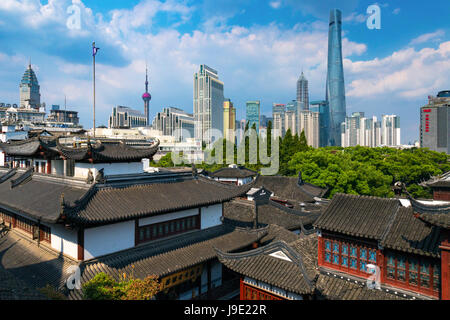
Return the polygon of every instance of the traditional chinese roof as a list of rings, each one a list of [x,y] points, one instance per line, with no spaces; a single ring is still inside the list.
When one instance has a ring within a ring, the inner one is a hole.
[[[239,253],[225,253],[218,250],[218,257],[220,262],[230,269],[240,274],[266,283],[296,294],[313,294],[315,287],[315,278],[318,272],[307,256],[305,262],[305,257],[302,253],[309,252],[308,242],[301,240],[297,240],[302,243],[296,242],[289,244],[283,241],[276,241],[262,247],[245,252]],[[273,256],[274,254],[279,256]]]
[[[244,167],[226,167],[218,170],[209,174],[209,176],[213,177],[214,178],[240,178],[255,177],[258,173],[252,170],[248,169]]]
[[[38,289],[43,288],[47,285],[51,285],[54,288],[60,288],[64,286],[66,280],[69,275],[68,268],[76,263],[63,258],[59,256],[53,251],[43,246],[38,247],[34,242],[24,238],[15,232],[4,229],[0,236],[0,300],[7,299],[16,299],[20,300],[31,299],[43,299],[48,298],[41,294]]]
[[[277,241],[260,248],[241,253],[225,254],[218,252],[219,261],[229,268],[242,275],[274,286],[288,291],[300,294],[313,294],[323,299],[338,300],[397,300],[409,298],[402,295],[394,290],[376,290],[367,288],[366,281],[351,279],[347,276],[325,271],[319,268],[317,259],[318,251],[318,239],[316,235],[296,240],[291,242]],[[280,253],[291,261],[280,259]],[[278,258],[269,255],[278,252]]]
[[[273,192],[275,197],[285,200],[290,200],[297,203],[302,202],[315,202],[314,197],[323,197],[328,190],[305,182],[299,185],[298,178],[293,177],[275,176],[261,176],[261,175],[256,178],[255,187],[259,187],[263,186]]]
[[[385,247],[405,252],[434,257],[440,257],[439,247],[440,241],[440,231],[438,227],[426,223],[414,217],[413,207],[399,207],[396,213],[392,224],[381,241],[381,245]]]
[[[205,262],[216,258],[216,253],[215,248],[227,252],[239,250],[247,247],[258,240],[267,233],[267,229],[248,230],[235,227],[225,224],[216,227],[180,235],[172,238],[155,241],[127,250],[85,262],[80,267],[82,275],[81,282],[84,283],[90,280],[99,272],[104,272],[112,276],[117,279],[124,273],[142,279],[150,275],[155,275],[160,278]],[[71,291],[70,297],[76,299],[81,298],[81,292],[77,291]]]
[[[67,183],[63,183],[57,179],[52,179],[35,174],[29,171],[19,170],[14,169],[9,171],[4,170],[0,170],[1,177],[0,180],[0,209],[14,212],[40,220],[44,222],[55,223],[60,216],[61,210],[61,197],[64,193],[64,199],[68,202],[75,201],[86,193],[87,189]]]
[[[321,298],[328,300],[402,300],[407,299],[397,294],[394,294],[394,290],[387,292],[384,290],[369,289],[365,282],[353,280],[345,276],[340,276],[332,274],[321,273],[317,279],[316,286],[318,292]]]
[[[12,142],[4,143],[0,143],[0,147],[7,155],[14,156],[22,156],[26,157],[35,155],[39,152],[47,152],[53,155],[58,155],[58,151],[56,148],[56,139],[53,137],[37,136],[32,138],[24,140]]]
[[[439,257],[440,230],[437,226],[432,226],[414,217],[415,210],[413,206],[404,207],[398,199],[392,199],[373,197],[340,194],[336,194],[328,207],[317,220],[314,224],[315,227],[324,230],[356,237],[370,239],[378,241],[384,247],[405,252],[434,257]]]
[[[423,183],[425,185],[432,188],[450,188],[450,171],[440,175],[442,176],[433,177],[429,180]]]
[[[380,240],[391,221],[392,217],[401,205],[400,201],[397,199],[381,198],[369,196],[365,196],[342,194],[335,194],[331,202],[314,224],[314,226],[321,229],[358,237]]]
[[[420,219],[430,224],[442,227],[446,229],[450,229],[450,202],[442,201],[436,201],[430,202],[414,200],[411,196],[410,200],[414,213],[418,214]]]
[[[145,217],[181,210],[222,203],[244,194],[251,188],[251,183],[239,187],[218,182],[199,176],[195,178],[191,176],[182,179],[166,181],[162,180],[158,181],[158,173],[153,181],[144,182],[117,187],[106,185],[95,185],[79,200],[72,204],[65,204],[63,213],[67,221],[77,224],[88,225],[99,225]]]
[[[269,203],[258,206],[258,223],[265,225],[275,224],[288,230],[295,230],[303,228],[306,225],[312,224],[318,217],[321,213],[304,213],[284,207],[273,202],[274,201],[269,201]],[[250,227],[253,225],[255,208],[253,201],[235,200],[224,204],[224,218],[237,225]]]
[[[88,185],[84,182],[76,179],[62,178],[42,175],[20,169],[15,171],[0,170],[3,174],[0,178],[0,208],[14,212],[50,223],[65,222],[84,226],[101,225],[162,214],[169,212],[194,208],[222,203],[244,194],[251,188],[251,184],[240,186],[226,184],[211,180],[200,176],[194,177],[191,172],[171,173],[162,173],[110,176],[106,176],[103,183]],[[8,175],[8,179],[2,178]]]
[[[69,268],[79,265],[81,273],[81,285],[93,278],[98,272],[104,272],[117,279],[124,273],[142,279],[150,275],[161,277],[180,271],[216,258],[215,248],[228,252],[242,249],[247,247],[267,234],[267,228],[252,230],[243,229],[224,224],[203,230],[195,231],[164,239],[154,241],[129,249],[98,258],[86,261],[80,264],[58,254],[54,251],[43,246],[38,247],[34,242],[24,238],[14,231],[0,234],[0,279],[8,278],[9,283],[0,281],[0,289],[7,289],[8,297],[15,292],[18,299],[24,299],[28,296],[23,294],[24,288],[29,288],[31,298],[35,298],[37,289],[42,288],[49,284],[53,287],[67,293],[71,299],[82,299],[82,290],[67,291],[66,282],[71,273]],[[0,298],[4,291],[0,290]]]
[[[97,140],[97,142],[93,144],[89,143],[84,147],[78,147],[74,148],[62,145],[57,140],[57,147],[62,156],[77,161],[86,161],[91,159],[95,162],[126,162],[139,161],[144,158],[151,158],[158,151],[159,141],[146,147],[136,147],[129,145],[123,141],[107,141]]]
[[[61,143],[60,140],[63,137],[49,136],[37,136],[29,139],[15,142],[1,143],[0,147],[7,155],[29,157],[44,152],[56,158],[63,158],[72,159],[76,161],[91,161],[99,163],[108,162],[127,162],[140,161],[144,158],[150,158],[158,151],[159,141],[153,144],[147,143],[146,146],[133,146],[124,141],[116,140],[97,139],[92,143],[89,141],[80,147],[72,147]]]

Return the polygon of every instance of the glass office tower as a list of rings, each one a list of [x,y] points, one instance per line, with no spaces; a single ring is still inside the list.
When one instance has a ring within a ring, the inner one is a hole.
[[[247,101],[246,106],[246,120],[249,124],[248,129],[252,128],[255,123],[256,126],[256,132],[259,133],[260,119],[260,101]]]
[[[341,146],[341,124],[345,121],[346,115],[345,86],[344,80],[341,33],[342,33],[342,15],[340,10],[334,9],[330,13],[328,48],[328,63],[326,89],[326,100],[329,104],[330,118],[330,125],[328,145],[335,146]]]

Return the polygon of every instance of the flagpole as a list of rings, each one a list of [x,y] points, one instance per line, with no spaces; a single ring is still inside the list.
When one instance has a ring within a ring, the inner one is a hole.
[[[96,134],[95,117],[95,42],[93,42],[93,135],[95,139]]]

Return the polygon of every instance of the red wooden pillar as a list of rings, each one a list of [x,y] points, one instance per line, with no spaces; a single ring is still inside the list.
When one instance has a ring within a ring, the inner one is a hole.
[[[51,174],[51,160],[47,160],[47,165],[46,172],[47,174]]]
[[[441,300],[450,300],[450,230],[444,230],[444,239],[439,247],[441,250]]]
[[[243,279],[241,276],[240,281],[240,300],[245,300],[244,291],[244,286]]]
[[[386,271],[385,265],[385,261],[384,256],[382,250],[378,249],[377,252],[377,265],[380,269],[380,282],[383,283],[385,282],[385,269]]]
[[[322,236],[319,236],[318,239],[318,264],[319,266],[323,265],[323,246],[324,240]]]
[[[84,259],[84,230],[81,226],[78,230],[78,260],[83,261]]]

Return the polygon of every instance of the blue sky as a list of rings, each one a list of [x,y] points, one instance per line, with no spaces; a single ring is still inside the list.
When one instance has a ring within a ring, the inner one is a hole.
[[[150,69],[151,117],[166,106],[178,106],[192,113],[192,92],[193,74],[203,62],[217,70],[225,85],[225,96],[235,103],[238,119],[245,118],[245,101],[260,99],[263,113],[270,116],[272,103],[286,103],[295,98],[296,82],[302,69],[309,81],[311,100],[324,99],[327,61],[327,25],[330,8],[340,8],[343,14],[343,35],[344,69],[347,99],[347,112],[362,111],[369,115],[396,114],[401,117],[402,143],[418,140],[419,108],[426,103],[428,95],[434,95],[441,90],[450,89],[450,4],[448,0],[411,1],[315,0],[166,0],[0,0],[0,102],[18,103],[19,97],[18,85],[30,57],[41,86],[42,99],[47,105],[62,104],[66,94],[69,107],[78,111],[83,125],[89,128],[92,124],[92,66],[91,45],[94,40],[101,49],[97,57],[97,124],[106,124],[113,105],[124,105],[143,110],[142,94],[144,90],[146,60]],[[368,5],[377,4],[381,10],[381,30],[369,30],[366,25]],[[67,10],[72,4],[80,9],[80,30],[66,27],[71,15]]]

